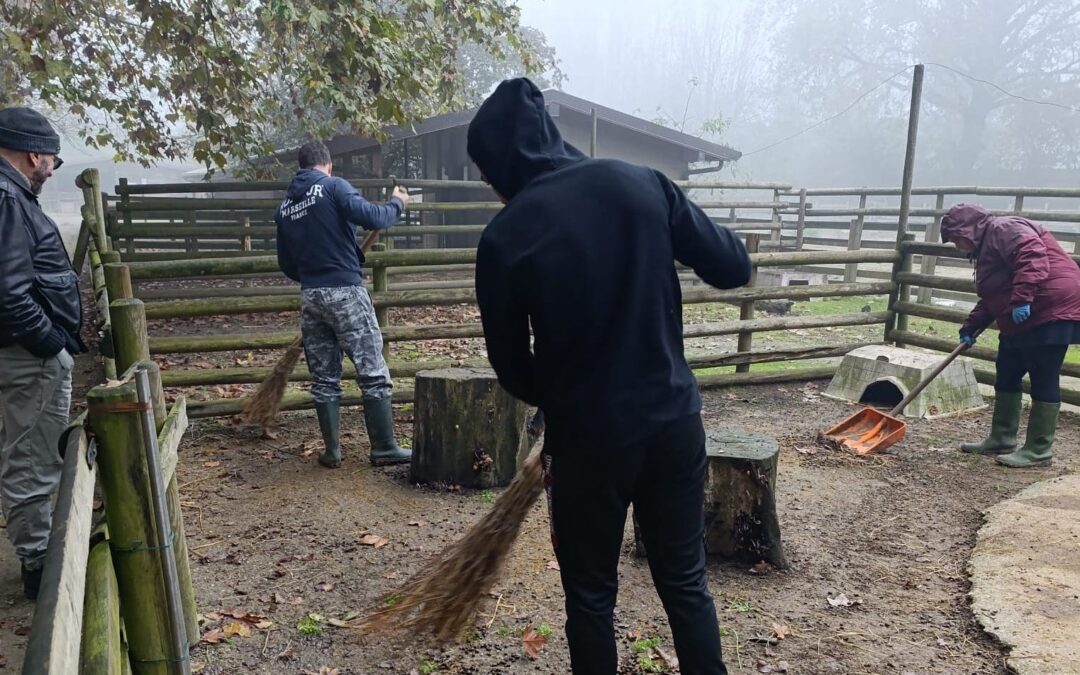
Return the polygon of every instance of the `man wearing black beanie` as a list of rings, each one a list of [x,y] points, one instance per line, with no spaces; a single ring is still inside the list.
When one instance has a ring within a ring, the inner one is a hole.
[[[45,182],[61,164],[59,137],[45,117],[32,109],[15,107],[0,110],[0,502],[6,522],[6,532],[22,564],[23,589],[28,599],[36,599],[51,526],[51,495],[59,481],[62,463],[57,443],[68,422],[71,391],[72,354],[86,350],[80,337],[81,305],[78,282],[56,224],[43,212],[37,198]]]
[[[567,633],[573,673],[615,675],[618,661],[613,621],[618,581],[618,564],[628,506],[634,504],[655,585],[669,620],[683,675],[724,675],[719,628],[705,573],[704,524],[705,438],[698,387],[684,356],[680,286],[674,262],[683,262],[713,287],[732,288],[747,284],[752,264],[744,246],[730,231],[715,224],[662,173],[619,161],[590,159],[562,139],[536,86],[526,78],[504,81],[479,109],[468,130],[468,154],[507,205],[484,230],[477,252],[476,289],[490,362],[508,392],[544,411],[546,426],[543,460],[554,544],[566,597]]]

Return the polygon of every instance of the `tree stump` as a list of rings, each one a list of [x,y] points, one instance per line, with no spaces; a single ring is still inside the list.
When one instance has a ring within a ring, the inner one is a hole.
[[[488,488],[508,485],[529,448],[526,426],[526,404],[510,396],[498,383],[493,370],[477,368],[446,368],[418,372],[415,377],[414,402],[414,438],[411,471],[413,480],[422,483],[447,483],[469,488]]]
[[[736,431],[708,431],[706,444],[707,462],[704,511],[706,552],[711,558],[742,563],[766,562],[778,568],[786,567],[776,510],[775,485],[778,463],[778,444],[773,438]],[[639,535],[635,516],[634,527],[636,550],[640,556],[646,551]]]

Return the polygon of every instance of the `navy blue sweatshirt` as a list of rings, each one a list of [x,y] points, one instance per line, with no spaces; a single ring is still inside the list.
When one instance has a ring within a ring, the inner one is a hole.
[[[354,286],[361,284],[364,256],[357,244],[356,226],[369,230],[386,229],[396,224],[403,210],[402,201],[394,197],[386,204],[376,205],[367,201],[346,181],[314,169],[302,169],[296,173],[275,216],[277,227],[277,250],[279,266],[286,276],[301,283],[303,288]]]
[[[572,438],[618,447],[646,438],[672,422],[701,411],[697,384],[684,357],[681,294],[674,261],[688,265],[707,283],[718,288],[740,287],[748,282],[752,265],[744,245],[728,230],[715,224],[659,171],[618,161],[589,159],[563,140],[545,109],[542,94],[528,79],[504,81],[480,108],[468,131],[468,152],[493,187],[509,203],[487,226],[479,244],[475,282],[489,358],[501,384],[514,396],[545,410],[548,448],[554,450]],[[530,325],[535,339],[530,348]]]

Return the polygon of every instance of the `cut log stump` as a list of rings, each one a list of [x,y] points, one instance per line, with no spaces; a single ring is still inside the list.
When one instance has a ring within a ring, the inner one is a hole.
[[[710,558],[741,563],[766,562],[777,568],[785,568],[787,564],[783,551],[776,509],[775,490],[778,462],[778,444],[773,438],[732,430],[707,432],[707,469],[704,504],[705,526],[705,547]],[[635,545],[638,555],[644,555],[645,550],[635,515],[634,522]]]
[[[445,483],[470,488],[488,488],[509,485],[529,447],[526,425],[526,404],[510,396],[498,383],[493,370],[479,368],[446,368],[418,372],[415,378],[414,401],[414,441],[411,467],[412,479],[420,483]]]

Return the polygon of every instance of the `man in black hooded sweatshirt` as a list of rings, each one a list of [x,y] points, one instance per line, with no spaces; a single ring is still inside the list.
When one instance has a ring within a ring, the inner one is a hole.
[[[486,227],[478,248],[476,286],[489,357],[501,383],[513,396],[543,409],[546,419],[544,462],[553,541],[566,597],[567,634],[574,673],[615,674],[617,654],[612,617],[617,593],[617,570],[628,504],[634,504],[654,581],[669,619],[683,675],[725,674],[718,625],[705,574],[703,506],[706,457],[698,388],[683,354],[681,292],[674,261],[685,263],[712,287],[733,288],[748,283],[751,266],[745,247],[731,232],[715,224],[660,172],[618,161],[589,159],[563,140],[545,109],[542,93],[526,78],[504,81],[479,109],[468,130],[468,153],[506,206]]]

